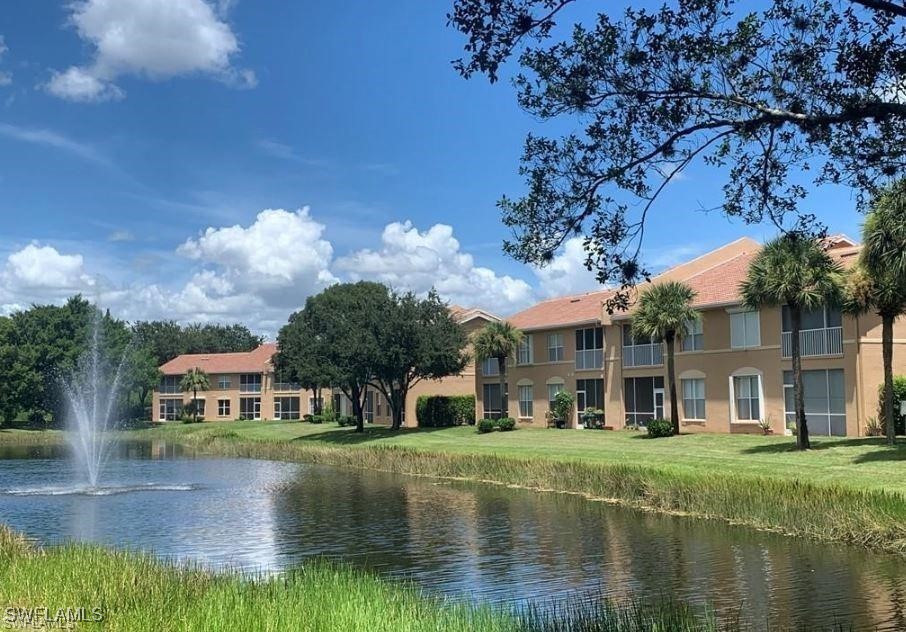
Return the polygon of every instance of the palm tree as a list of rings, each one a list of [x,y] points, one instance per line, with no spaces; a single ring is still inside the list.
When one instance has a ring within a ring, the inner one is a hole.
[[[501,413],[502,417],[509,417],[508,413],[506,393],[506,366],[507,358],[515,355],[519,344],[523,337],[522,332],[506,321],[489,323],[473,337],[473,348],[477,359],[481,361],[493,358],[497,360],[499,372]]]
[[[797,447],[802,450],[811,448],[804,406],[804,396],[802,382],[800,335],[803,312],[837,304],[842,301],[842,271],[839,265],[831,259],[819,241],[809,236],[796,232],[790,232],[768,242],[756,256],[750,266],[747,277],[740,287],[745,305],[753,309],[788,306],[791,328],[791,357],[794,382],[794,401],[797,436]]]
[[[210,389],[210,384],[208,376],[202,369],[196,367],[188,371],[183,377],[180,384],[180,388],[185,392],[193,392],[193,418],[194,422],[198,423],[197,392],[200,390],[205,391]]]
[[[680,433],[675,373],[675,343],[678,332],[683,332],[687,322],[697,320],[699,316],[691,304],[696,294],[688,285],[677,281],[669,281],[648,287],[640,296],[638,307],[632,318],[632,332],[634,336],[646,337],[665,341],[667,349],[667,367],[671,417],[674,435]]]
[[[893,324],[897,317],[906,312],[906,180],[900,180],[876,198],[863,226],[863,247],[857,269],[850,276],[847,295],[847,310],[857,313],[873,310],[882,318],[882,352],[884,376],[883,401],[882,405],[887,437],[889,444],[895,443],[895,429],[892,357],[893,353]]]

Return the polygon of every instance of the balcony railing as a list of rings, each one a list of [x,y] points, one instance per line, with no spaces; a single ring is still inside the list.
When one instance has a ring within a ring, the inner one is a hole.
[[[603,364],[603,349],[588,349],[586,350],[577,350],[576,353],[575,365],[577,370],[585,370],[602,368]]]
[[[800,331],[800,353],[802,357],[826,356],[843,354],[843,348],[842,327],[831,327],[829,328],[807,329]],[[792,354],[792,332],[782,332],[781,345],[783,358],[790,358]]]
[[[274,385],[274,390],[280,392],[294,392],[302,390],[300,383],[294,382],[276,382]]]
[[[629,367],[654,366],[663,364],[663,348],[661,343],[651,343],[649,344],[632,345],[623,347],[623,367]]]

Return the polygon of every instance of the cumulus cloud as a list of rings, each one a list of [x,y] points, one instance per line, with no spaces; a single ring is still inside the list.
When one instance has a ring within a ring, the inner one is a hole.
[[[574,237],[567,240],[561,249],[546,266],[534,269],[534,273],[537,279],[539,292],[544,298],[573,294],[601,289],[601,284],[595,279],[595,274],[586,269],[584,262],[587,256],[583,246],[583,239],[579,237]]]
[[[222,2],[215,7],[205,0],[79,0],[70,4],[71,13],[69,21],[80,37],[95,48],[94,60],[90,63],[55,72],[45,87],[51,94],[66,99],[81,102],[97,102],[122,98],[126,93],[114,83],[120,76],[131,75],[157,80],[196,74],[208,74],[234,87],[253,87],[257,81],[252,71],[235,67],[231,62],[240,50],[239,40],[223,17],[231,2]]]
[[[0,86],[9,86],[12,82],[12,74],[11,72],[0,69]],[[0,34],[0,63],[2,63],[3,58],[8,51],[8,47],[6,46],[4,36]]]
[[[381,236],[382,247],[378,250],[364,249],[337,260],[336,268],[354,280],[377,280],[397,289],[423,293],[434,287],[445,299],[466,305],[483,307],[495,312],[506,313],[528,305],[533,299],[533,290],[525,281],[504,275],[499,275],[489,268],[477,266],[472,256],[461,251],[460,242],[454,237],[452,226],[437,223],[423,233],[408,221],[387,224]]]
[[[83,257],[78,254],[62,254],[56,248],[34,242],[10,254],[0,272],[0,312],[7,313],[34,303],[54,303],[59,302],[76,293],[88,293],[95,287],[95,281],[85,270]]]

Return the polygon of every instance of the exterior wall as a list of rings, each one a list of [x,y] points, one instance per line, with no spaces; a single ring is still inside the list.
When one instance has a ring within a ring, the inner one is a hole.
[[[866,314],[855,319],[855,329],[853,337],[857,340],[858,355],[856,368],[857,374],[857,389],[859,400],[860,427],[864,427],[865,422],[871,418],[878,418],[879,389],[883,383],[883,362],[881,342],[882,327],[880,318],[875,314]],[[893,375],[906,375],[906,318],[895,321],[893,329]]]

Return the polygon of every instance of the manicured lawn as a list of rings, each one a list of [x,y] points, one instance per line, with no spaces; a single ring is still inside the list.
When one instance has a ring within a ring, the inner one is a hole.
[[[382,427],[369,427],[363,435],[331,424],[318,425],[296,422],[220,422],[194,425],[174,425],[132,433],[137,437],[169,437],[176,440],[228,429],[244,440],[270,442],[293,442],[327,446],[399,446],[432,452],[471,453],[564,461],[580,460],[584,462],[652,466],[665,470],[704,474],[733,473],[804,480],[819,484],[836,484],[857,489],[879,489],[906,494],[906,441],[894,448],[887,447],[882,439],[813,438],[814,449],[805,453],[795,451],[794,438],[714,434],[692,434],[654,440],[634,431],[559,430],[523,427],[514,432],[479,435],[472,427],[433,429],[406,429],[394,432]]]

